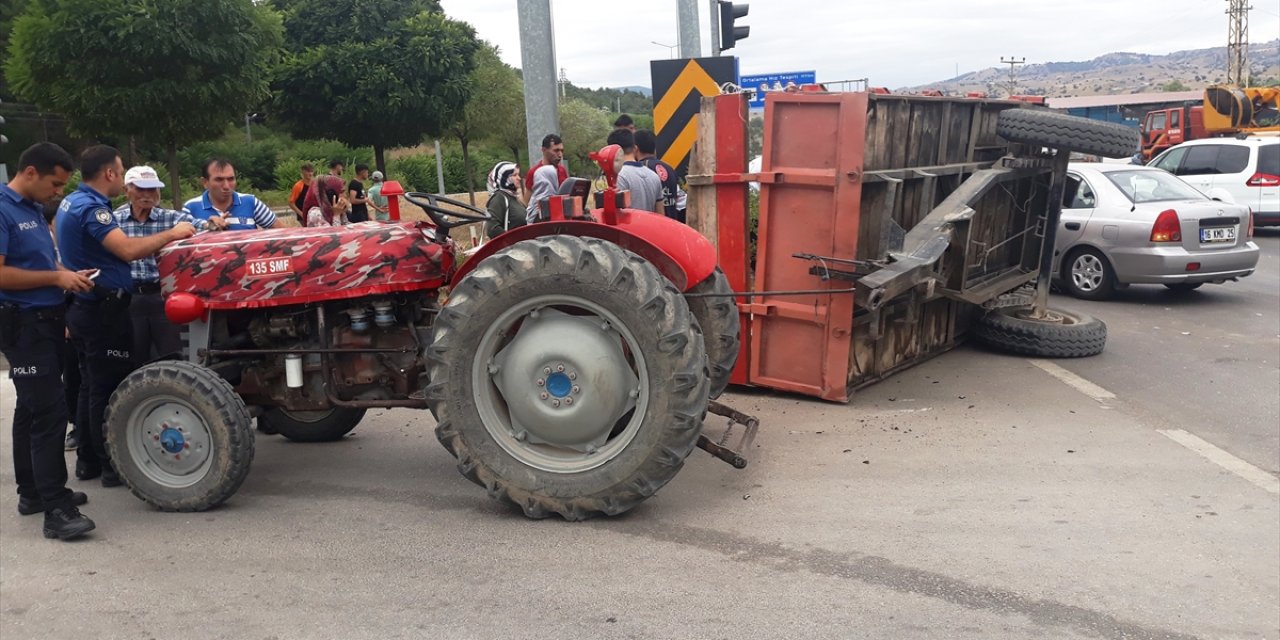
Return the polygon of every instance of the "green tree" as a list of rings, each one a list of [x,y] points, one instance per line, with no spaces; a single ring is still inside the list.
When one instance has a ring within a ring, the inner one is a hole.
[[[1174,92],[1189,91],[1190,89],[1179,80],[1175,79],[1165,84],[1160,86],[1160,90],[1164,92]]]
[[[559,105],[560,135],[565,145],[565,154],[571,169],[575,169],[579,175],[589,175],[592,164],[588,154],[593,151],[597,151],[605,145],[606,138],[612,130],[612,115],[578,99],[570,99]]]
[[[521,86],[514,70],[500,60],[497,48],[485,44],[475,54],[475,67],[469,76],[470,98],[458,117],[449,128],[449,133],[458,140],[461,147],[471,205],[475,204],[475,171],[471,164],[470,146],[473,141],[494,138],[500,135],[503,121],[518,119],[523,126],[523,100]]]
[[[425,135],[440,137],[459,114],[469,98],[469,78],[479,44],[470,25],[448,19],[434,0],[327,0],[318,3],[305,0],[273,0],[284,16],[286,54],[274,77],[272,117],[285,123],[300,138],[333,138],[352,146],[372,146],[378,170],[385,170],[385,150],[390,147],[417,145]]]
[[[15,22],[4,71],[13,92],[45,109],[66,115],[74,131],[90,137],[109,135],[142,137],[165,146],[175,202],[181,202],[178,147],[219,135],[229,121],[236,120],[267,97],[267,78],[264,73],[279,52],[280,22],[275,13],[248,0],[45,0],[29,3],[26,10]]]

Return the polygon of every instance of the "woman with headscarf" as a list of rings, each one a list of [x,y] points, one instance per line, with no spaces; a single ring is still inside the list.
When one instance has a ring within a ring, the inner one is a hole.
[[[487,209],[491,220],[486,223],[486,233],[490,239],[519,226],[526,224],[526,208],[518,196],[521,180],[519,168],[514,162],[498,162],[488,174],[487,183],[489,198]]]
[[[316,177],[304,200],[303,209],[306,213],[305,227],[328,226],[340,226],[346,223],[346,214],[350,207],[349,203],[343,194],[346,186],[340,177],[329,175]]]

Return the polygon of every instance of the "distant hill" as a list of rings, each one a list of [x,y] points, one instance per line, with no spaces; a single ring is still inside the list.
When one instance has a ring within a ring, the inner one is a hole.
[[[1209,85],[1226,81],[1227,53],[1225,47],[1180,51],[1164,55],[1156,55],[1120,52],[1106,54],[1088,61],[1035,63],[1019,64],[1016,73],[1016,93],[1060,97],[1153,92],[1164,90],[1197,90]],[[899,89],[908,92],[936,88],[948,93],[989,92],[1004,96],[1009,82],[1009,68],[992,67],[934,83]],[[1247,56],[1250,73],[1256,85],[1271,85],[1280,83],[1280,38],[1269,42],[1251,44]]]
[[[652,97],[652,91],[650,87],[645,86],[633,85],[634,86],[618,87],[613,88],[619,91],[629,91],[639,93],[650,98]]]

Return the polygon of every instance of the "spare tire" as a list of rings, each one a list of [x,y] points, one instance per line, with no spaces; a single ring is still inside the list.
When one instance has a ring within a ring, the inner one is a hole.
[[[1114,123],[1102,122],[1041,109],[1015,108],[1000,112],[997,124],[997,134],[1009,141],[1098,155],[1108,158],[1122,158],[1132,156],[1140,147],[1140,135],[1136,130]]]
[[[983,344],[998,350],[1029,356],[1056,358],[1083,357],[1095,355],[1102,352],[1106,344],[1107,328],[1102,321],[1087,315],[1059,310],[1049,310],[1046,319],[1036,319],[1031,316],[1032,308],[1010,308],[993,311],[981,317],[972,329],[974,337]]]

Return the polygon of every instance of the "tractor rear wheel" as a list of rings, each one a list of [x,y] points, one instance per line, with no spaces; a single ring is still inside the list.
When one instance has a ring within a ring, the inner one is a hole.
[[[708,360],[711,388],[710,399],[718,398],[726,388],[739,355],[740,345],[740,322],[735,298],[724,272],[718,266],[713,273],[686,293],[686,300],[703,333]]]
[[[570,521],[625,512],[652,495],[678,472],[696,444],[708,403],[709,384],[703,338],[684,298],[648,261],[604,240],[560,235],[521,241],[488,257],[454,287],[436,321],[429,355],[430,381],[426,399],[438,423],[437,438],[458,460],[459,471],[495,498],[518,505],[529,518],[542,518],[557,514]]]

